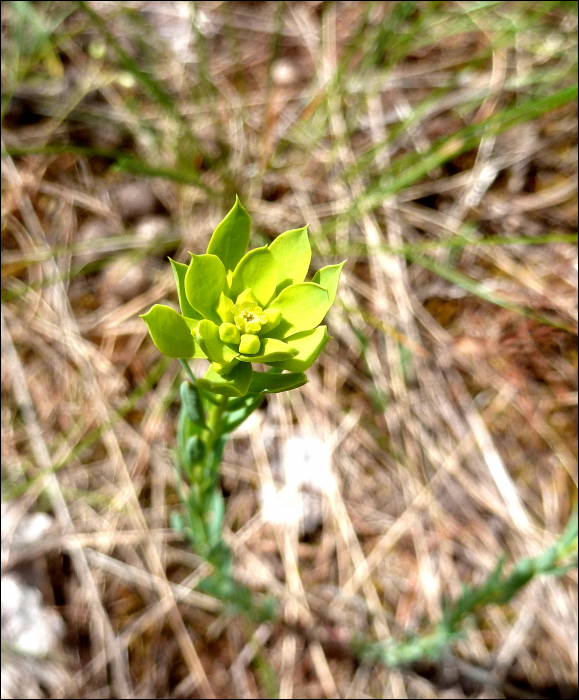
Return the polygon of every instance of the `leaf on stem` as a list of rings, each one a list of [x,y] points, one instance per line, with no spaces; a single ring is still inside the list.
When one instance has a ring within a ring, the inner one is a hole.
[[[307,383],[307,378],[305,374],[301,373],[289,373],[285,374],[253,372],[253,377],[249,389],[249,393],[277,393],[297,388]]]
[[[180,307],[183,316],[194,319],[201,320],[202,318],[201,314],[194,309],[189,302],[186,296],[185,289],[185,277],[188,269],[187,265],[175,261],[169,258],[173,271],[177,288]]]
[[[290,285],[303,282],[307,273],[311,259],[311,249],[307,234],[307,225],[301,228],[290,230],[281,234],[270,244],[269,249],[276,261],[278,270],[276,291],[279,295],[282,290]]]
[[[245,400],[241,405],[229,410],[222,418],[221,429],[224,434],[230,433],[237,427],[243,423],[261,404],[264,398],[263,394],[256,395],[248,395]]]
[[[236,202],[230,211],[217,227],[213,233],[206,252],[216,256],[222,261],[226,271],[234,270],[241,259],[245,254],[249,242],[251,223],[249,215],[236,196]]]
[[[211,320],[217,324],[221,324],[221,319],[217,312],[221,294],[227,287],[226,273],[222,261],[215,255],[197,255],[191,254],[192,259],[185,276],[184,287],[187,299],[192,307],[205,318]]]
[[[275,258],[266,246],[251,251],[242,258],[235,269],[232,280],[230,297],[234,300],[246,289],[250,289],[261,307],[265,307],[275,293],[277,280],[277,266]]]
[[[329,339],[326,326],[319,326],[312,330],[300,332],[285,339],[285,344],[296,351],[295,357],[281,361],[272,363],[272,367],[282,370],[288,370],[294,372],[303,372],[309,368],[318,357]]]
[[[334,302],[342,269],[346,261],[341,262],[343,263],[324,267],[317,271],[314,276],[313,281],[328,290],[328,310]]]
[[[281,322],[270,332],[270,337],[282,339],[299,332],[312,329],[319,325],[328,309],[328,291],[318,284],[307,282],[287,286],[271,303],[271,307],[281,310]]]
[[[239,363],[227,375],[219,375],[211,366],[208,370],[203,378],[198,379],[198,384],[201,389],[226,396],[233,397],[240,397],[246,394],[251,383],[253,371],[250,363]]]
[[[167,306],[156,304],[151,308],[149,312],[141,316],[146,324],[154,343],[161,353],[171,358],[193,358],[195,351],[195,343],[189,326],[183,317],[173,309]]]
[[[198,388],[194,385],[187,381],[181,383],[180,392],[183,406],[190,421],[195,424],[203,428],[206,428],[205,414],[203,404]]]

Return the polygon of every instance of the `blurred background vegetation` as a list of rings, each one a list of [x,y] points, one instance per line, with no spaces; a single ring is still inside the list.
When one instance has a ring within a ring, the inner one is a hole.
[[[536,557],[558,541],[577,501],[577,4],[573,2],[2,2],[2,483],[3,697],[575,697],[577,693],[577,568],[534,580],[515,597],[495,595],[467,623],[442,657],[386,667],[383,653],[357,653],[361,639],[376,642],[437,633],[445,601],[461,601],[461,586],[487,582],[504,553],[509,563]],[[235,577],[257,595],[278,600],[278,621],[256,624],[194,588],[208,572],[168,524],[177,503],[172,472],[180,367],[159,356],[138,316],[155,303],[177,304],[168,256],[186,263],[189,251],[200,253],[237,194],[253,218],[252,246],[268,243],[280,232],[309,223],[314,269],[347,258],[339,294],[327,321],[332,339],[302,389],[269,398],[250,423],[233,433],[225,453],[222,482],[227,501],[226,537],[235,554]]]

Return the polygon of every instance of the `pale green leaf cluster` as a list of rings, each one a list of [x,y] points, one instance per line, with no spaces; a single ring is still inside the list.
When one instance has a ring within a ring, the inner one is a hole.
[[[287,391],[308,381],[303,373],[317,358],[329,339],[326,326],[320,325],[335,298],[343,263],[327,266],[318,271],[311,282],[304,281],[310,264],[311,252],[306,226],[281,233],[270,245],[247,252],[251,222],[248,214],[237,198],[235,205],[214,231],[205,254],[192,256],[189,266],[171,260],[178,291],[181,314],[166,305],[155,305],[143,316],[155,345],[165,355],[180,359],[205,358],[212,362],[206,374],[198,383],[201,388],[215,393],[233,397],[254,393]],[[255,372],[251,363],[262,363],[272,367],[268,373]]]

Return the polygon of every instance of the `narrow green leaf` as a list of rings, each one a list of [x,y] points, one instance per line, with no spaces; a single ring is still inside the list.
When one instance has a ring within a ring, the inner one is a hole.
[[[303,282],[307,273],[311,259],[311,249],[307,233],[307,225],[302,228],[287,231],[281,234],[270,244],[269,249],[276,261],[278,270],[276,291],[277,295],[285,288],[292,284]]]
[[[156,101],[180,124],[184,126],[185,122],[178,108],[173,97],[150,71],[143,69],[135,59],[129,54],[109,29],[107,23],[88,3],[81,0],[77,3],[80,10],[84,12],[90,19],[93,25],[102,35],[115,53],[120,65],[133,76],[138,83],[153,96]]]
[[[272,367],[282,370],[288,370],[294,372],[303,372],[309,368],[318,357],[329,339],[326,326],[320,326],[315,329],[298,333],[286,339],[285,343],[290,347],[296,350],[296,354],[293,358],[278,362],[271,363]]]
[[[561,323],[556,318],[552,318],[529,309],[509,300],[504,299],[495,292],[489,289],[487,285],[476,280],[455,269],[451,266],[439,261],[428,255],[415,255],[408,251],[407,258],[458,286],[470,293],[498,306],[507,309],[538,322],[576,334],[576,329]]]
[[[203,318],[191,305],[186,297],[185,288],[185,277],[188,269],[187,265],[175,261],[169,258],[173,271],[177,288],[179,301],[182,314],[186,317],[199,320]]]
[[[217,227],[213,233],[207,249],[207,253],[215,255],[222,261],[226,271],[233,270],[245,254],[249,242],[251,223],[249,215],[236,196],[236,201],[233,207]]]
[[[186,412],[187,417],[191,422],[204,428],[206,427],[205,413],[201,397],[198,388],[194,385],[187,381],[181,383],[180,392],[183,406]]]
[[[197,514],[198,505],[196,502],[196,491],[191,489],[189,498],[189,502],[187,510],[187,515],[191,532],[190,539],[192,540],[192,544],[201,551],[205,550],[206,544],[206,537],[204,525],[202,518]]]
[[[352,203],[351,214],[355,217],[359,217],[361,213],[383,202],[387,196],[410,186],[436,167],[479,145],[482,138],[498,135],[518,125],[532,120],[547,112],[577,99],[578,85],[574,84],[538,98],[534,97],[519,102],[515,105],[495,114],[486,121],[469,125],[451,135],[435,141],[425,153],[408,153],[393,161],[382,177],[371,182],[367,189]]]
[[[189,420],[187,413],[183,405],[182,405],[179,413],[177,431],[178,458],[175,463],[179,469],[181,461],[178,457],[182,457],[185,461],[185,452],[188,439],[194,435],[200,435],[203,429],[202,427]]]
[[[259,352],[255,355],[239,355],[238,359],[244,362],[260,362],[267,363],[288,360],[298,354],[299,350],[290,346],[285,342],[271,338],[262,338]]]
[[[186,297],[192,307],[201,314],[203,318],[209,319],[215,323],[220,324],[221,320],[217,312],[221,293],[226,291],[227,283],[225,269],[220,259],[214,255],[191,255],[192,259],[187,271],[184,284]]]
[[[217,487],[213,492],[209,505],[208,512],[209,520],[207,524],[207,529],[208,539],[210,546],[217,543],[221,537],[221,533],[225,512],[225,504],[222,492],[220,487]]]
[[[169,518],[170,527],[174,530],[179,531],[183,536],[185,533],[185,526],[184,521],[182,515],[173,511],[170,513]]]
[[[185,450],[185,456],[190,467],[201,462],[202,462],[205,456],[205,446],[199,435],[193,435],[188,439]]]
[[[229,433],[231,432],[248,418],[250,414],[260,406],[264,399],[263,394],[249,395],[245,397],[245,401],[238,407],[227,412],[222,419],[221,427],[222,433]]]
[[[189,327],[182,316],[168,306],[155,304],[148,313],[141,316],[145,322],[154,343],[161,353],[172,358],[192,358],[195,350],[195,343]]]
[[[238,398],[232,398],[228,399],[226,411],[225,416],[227,412],[235,411],[238,409],[245,407],[254,400],[255,397],[249,396]]]
[[[199,172],[194,170],[176,169],[161,167],[144,160],[133,158],[119,151],[113,151],[91,147],[68,145],[49,144],[44,146],[38,146],[30,148],[6,149],[3,154],[9,151],[15,155],[22,155],[34,153],[56,154],[65,153],[73,153],[82,155],[102,157],[113,162],[117,170],[133,173],[141,176],[163,178],[196,187],[214,198],[218,197],[217,193],[202,182],[200,180]]]
[[[206,391],[201,387],[197,381],[198,386],[201,395],[204,400],[208,403],[215,405],[220,405],[220,399],[216,395],[211,392]]]
[[[212,447],[208,452],[203,473],[203,477],[207,479],[215,486],[219,481],[220,476],[219,472],[219,468],[223,455],[224,448],[228,438],[228,435],[220,435],[216,440]]]
[[[249,251],[240,261],[234,271],[231,286],[230,297],[235,301],[244,290],[250,289],[263,309],[275,293],[277,278],[277,266],[275,258],[266,246]]]
[[[253,371],[250,363],[239,363],[226,375],[219,375],[211,366],[208,370],[203,378],[198,379],[198,384],[200,388],[210,392],[231,397],[240,397],[246,394],[251,383]]]
[[[269,305],[281,310],[282,318],[278,326],[269,333],[270,337],[282,339],[299,332],[311,329],[319,325],[328,309],[328,293],[326,289],[315,283],[308,282],[291,285],[283,290]]]
[[[197,340],[201,348],[209,359],[222,365],[227,365],[238,357],[238,352],[232,349],[219,338],[219,327],[209,320],[201,320],[197,327]]]
[[[283,374],[254,372],[249,389],[249,393],[277,393],[297,388],[307,383],[307,378],[305,374],[301,373],[293,373]],[[238,366],[247,366],[242,363]]]

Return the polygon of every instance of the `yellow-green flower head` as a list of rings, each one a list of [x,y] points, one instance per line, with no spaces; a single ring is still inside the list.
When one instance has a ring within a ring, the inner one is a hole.
[[[215,230],[204,255],[192,255],[188,266],[171,260],[179,296],[181,314],[164,305],[156,305],[143,317],[155,344],[164,355],[177,358],[207,358],[211,365],[204,378],[197,381],[201,387],[212,392],[229,396],[243,396],[247,393],[284,391],[304,384],[307,380],[303,373],[317,358],[328,340],[327,327],[320,324],[334,300],[343,263],[321,268],[309,283],[304,281],[311,259],[311,251],[306,227],[283,232],[269,245],[246,252],[249,240],[251,219],[237,198],[235,205]],[[254,372],[252,362],[270,365],[269,373]]]

